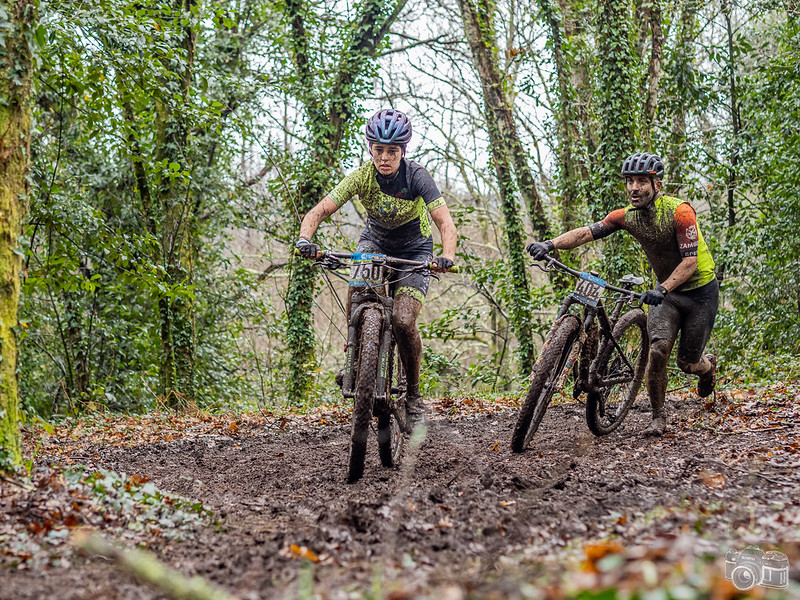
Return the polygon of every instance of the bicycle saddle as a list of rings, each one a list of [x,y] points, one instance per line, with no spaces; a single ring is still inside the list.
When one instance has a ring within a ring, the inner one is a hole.
[[[635,286],[642,285],[645,281],[644,277],[639,277],[631,274],[627,274],[619,280],[621,284],[626,285],[631,285]]]

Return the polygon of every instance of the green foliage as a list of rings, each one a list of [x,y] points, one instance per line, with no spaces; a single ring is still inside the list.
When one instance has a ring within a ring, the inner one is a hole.
[[[295,162],[294,169],[300,186],[299,190],[287,190],[283,197],[288,212],[300,218],[321,200],[332,185],[334,172],[343,158],[342,141],[353,132],[356,103],[365,92],[366,75],[370,73],[376,52],[403,2],[383,2],[379,0],[367,0],[360,4],[354,16],[339,22],[340,52],[328,66],[335,74],[326,81],[317,75],[324,70],[322,62],[331,55],[322,51],[327,38],[317,34],[317,26],[323,23],[315,7],[302,0],[287,0],[283,6],[283,21],[289,31],[286,41],[291,53],[294,68],[285,74],[286,82],[305,113],[308,146]],[[312,373],[317,370],[311,309],[316,286],[315,273],[309,262],[292,257],[290,282],[286,297],[287,320],[286,341],[289,353],[287,391],[289,403],[306,403],[313,389]],[[291,229],[291,240],[295,238],[299,225],[298,221]],[[314,41],[323,41],[321,48],[313,48]]]
[[[774,377],[776,371],[785,371],[786,355],[796,356],[800,350],[800,274],[800,207],[797,190],[800,185],[800,156],[797,151],[800,141],[800,57],[800,27],[794,20],[784,20],[765,28],[756,39],[767,41],[771,56],[753,51],[759,68],[743,81],[742,111],[747,117],[747,128],[742,134],[742,161],[749,187],[740,192],[741,222],[729,232],[729,237],[720,255],[727,266],[727,276],[722,288],[724,298],[730,309],[720,314],[717,327],[722,341],[718,346],[728,360],[767,377]]]
[[[86,474],[82,467],[63,473],[69,484],[81,486],[92,496],[98,499],[107,511],[122,514],[126,519],[127,530],[140,531],[156,525],[161,528],[166,539],[174,539],[178,540],[193,536],[193,531],[196,527],[209,521],[213,515],[201,502],[163,493],[152,481],[140,481],[135,478],[129,479],[124,473],[102,470]]]
[[[226,261],[221,231],[237,222],[237,202],[248,197],[234,186],[233,156],[254,117],[260,76],[249,68],[249,57],[259,40],[255,35],[267,16],[255,1],[239,13],[225,1],[185,9],[162,2],[95,2],[90,6],[64,1],[46,1],[41,7],[48,40],[42,59],[35,137],[31,221],[26,233],[27,269],[22,310],[24,359],[22,384],[26,408],[35,412],[74,411],[91,402],[117,409],[135,410],[178,399],[205,403],[232,399],[247,391],[237,345],[244,321],[263,309],[250,301],[247,311],[236,303],[253,297],[254,289]]]

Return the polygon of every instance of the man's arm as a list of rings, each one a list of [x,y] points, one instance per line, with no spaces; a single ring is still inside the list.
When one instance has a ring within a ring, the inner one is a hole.
[[[594,238],[589,227],[580,227],[562,234],[551,240],[555,249],[572,249],[594,240]]]
[[[442,241],[442,256],[454,262],[457,243],[457,231],[447,206],[443,205],[433,210],[430,214],[433,220],[440,232]]]
[[[686,256],[678,265],[668,278],[660,284],[664,288],[669,292],[675,290],[688,280],[696,272],[698,261],[697,256]]]
[[[299,237],[310,240],[315,233],[322,222],[336,212],[339,208],[330,196],[326,196],[304,216],[301,223]]]

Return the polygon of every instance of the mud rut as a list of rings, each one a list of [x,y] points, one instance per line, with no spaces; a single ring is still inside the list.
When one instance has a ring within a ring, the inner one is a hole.
[[[323,559],[314,568],[314,590],[327,598],[348,597],[347,590],[369,590],[374,577],[400,582],[409,595],[454,581],[472,589],[491,588],[500,556],[524,553],[530,558],[553,556],[559,547],[616,533],[625,540],[632,522],[648,522],[634,532],[637,539],[676,531],[683,525],[678,517],[646,520],[645,516],[655,507],[723,502],[727,507],[723,529],[734,529],[777,500],[790,501],[796,490],[775,485],[747,468],[729,471],[726,489],[710,489],[697,478],[704,461],[742,462],[778,431],[735,437],[671,428],[675,435],[655,440],[639,436],[649,419],[649,413],[635,406],[623,430],[598,440],[587,430],[581,404],[551,407],[529,449],[522,455],[512,454],[508,445],[516,414],[510,411],[451,420],[435,416],[417,453],[407,447],[401,467],[389,470],[380,466],[372,434],[364,479],[353,485],[345,484],[348,427],[288,429],[268,428],[260,436],[234,437],[218,436],[124,449],[104,449],[96,466],[149,476],[160,488],[203,501],[219,518],[221,527],[204,530],[194,541],[170,545],[161,552],[162,559],[186,573],[202,575],[242,598],[295,598],[301,561],[287,553],[289,545],[305,546]],[[153,598],[157,596],[95,558],[62,571],[56,569],[15,588],[15,598]],[[680,401],[671,414],[700,410],[699,401]]]

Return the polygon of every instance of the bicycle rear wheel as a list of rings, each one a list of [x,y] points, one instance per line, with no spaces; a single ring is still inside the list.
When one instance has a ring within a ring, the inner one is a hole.
[[[647,317],[643,311],[636,309],[623,315],[614,327],[612,334],[623,353],[627,362],[623,358],[619,351],[609,340],[603,340],[601,349],[593,366],[599,378],[601,387],[589,392],[587,396],[586,408],[587,426],[597,436],[607,435],[619,427],[630,409],[642,384],[647,363],[649,348],[649,337],[647,331]]]
[[[381,312],[376,309],[367,309],[363,315],[361,326],[354,404],[352,417],[351,438],[348,471],[348,483],[352,483],[360,479],[363,475],[369,426],[372,418],[380,347],[380,337],[382,321]]]
[[[565,367],[572,348],[578,337],[581,325],[579,319],[573,315],[565,315],[555,324],[546,341],[545,348],[539,356],[532,371],[530,388],[522,407],[512,436],[511,447],[513,451],[518,453],[524,450],[538,429],[550,400],[556,391],[556,384]]]

